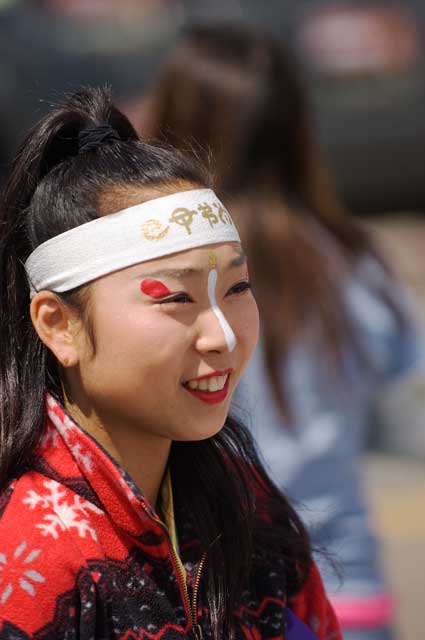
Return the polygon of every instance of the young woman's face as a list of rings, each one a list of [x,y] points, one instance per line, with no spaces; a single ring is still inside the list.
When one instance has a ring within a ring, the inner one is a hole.
[[[81,348],[80,367],[80,386],[86,402],[93,406],[98,414],[106,416],[112,424],[135,428],[151,434],[175,440],[196,440],[213,436],[224,424],[233,391],[254,348],[258,337],[258,310],[249,285],[245,257],[238,243],[224,243],[195,249],[130,267],[101,278],[92,284],[90,292],[90,313],[96,348]]]

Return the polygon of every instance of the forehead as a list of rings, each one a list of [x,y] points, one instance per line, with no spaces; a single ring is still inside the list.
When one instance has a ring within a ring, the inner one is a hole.
[[[190,273],[191,270],[200,271],[207,271],[213,265],[219,270],[244,264],[246,259],[240,243],[234,242],[224,243],[214,244],[203,247],[192,249],[135,265],[124,270],[131,277],[138,275],[142,277],[146,275],[153,276],[163,274],[174,271],[180,271],[183,276],[185,272]]]

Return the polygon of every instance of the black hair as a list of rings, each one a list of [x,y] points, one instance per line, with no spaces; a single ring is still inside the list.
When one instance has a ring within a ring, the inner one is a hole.
[[[23,462],[23,452],[30,452],[37,441],[44,422],[44,396],[47,387],[60,397],[62,393],[56,361],[38,337],[29,316],[29,291],[24,262],[32,251],[43,242],[70,229],[97,218],[105,213],[105,207],[117,210],[126,206],[125,193],[120,196],[119,189],[124,186],[165,186],[181,182],[204,184],[206,177],[179,153],[141,143],[129,120],[112,105],[109,91],[104,88],[79,91],[40,121],[29,134],[20,147],[5,188],[1,212],[0,265],[0,342],[1,346],[0,375],[1,403],[0,408],[1,442],[0,482],[14,474]],[[81,140],[83,132],[106,124],[110,125],[122,141],[108,139],[91,150],[81,153]],[[71,291],[62,297],[71,303],[76,300]],[[113,194],[114,203],[103,202],[108,193]]]
[[[126,199],[134,187],[167,190],[181,184],[209,186],[208,177],[199,164],[170,148],[149,145],[140,140],[127,118],[113,106],[109,90],[87,88],[71,96],[37,124],[20,147],[5,188],[1,212],[0,257],[0,482],[2,487],[25,471],[40,437],[45,421],[45,394],[47,389],[63,400],[58,367],[53,356],[40,340],[32,324],[29,312],[29,286],[24,266],[25,260],[37,246],[55,236],[98,217],[128,206]],[[173,443],[170,464],[177,504],[182,504],[190,514],[202,546],[206,549],[216,540],[209,558],[210,567],[207,594],[215,638],[221,638],[224,628],[228,639],[232,637],[231,620],[259,548],[273,557],[287,560],[288,595],[296,594],[305,580],[311,563],[311,551],[304,527],[286,500],[270,482],[262,469],[247,431],[232,418],[228,418],[222,432],[203,442]],[[66,303],[79,305],[79,290],[61,294]],[[270,526],[261,506],[274,516],[274,527]]]

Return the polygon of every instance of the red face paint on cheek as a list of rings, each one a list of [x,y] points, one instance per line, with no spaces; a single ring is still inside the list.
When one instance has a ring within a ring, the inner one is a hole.
[[[157,280],[153,279],[144,279],[141,283],[140,288],[143,293],[155,299],[159,299],[171,294],[170,290],[161,282]]]

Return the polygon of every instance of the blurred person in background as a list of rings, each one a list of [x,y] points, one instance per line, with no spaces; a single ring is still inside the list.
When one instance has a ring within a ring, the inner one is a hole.
[[[341,575],[318,553],[319,563],[347,640],[388,640],[393,637],[394,606],[381,572],[379,548],[364,499],[360,463],[368,438],[371,411],[376,396],[385,383],[406,372],[416,363],[417,339],[404,286],[398,282],[374,247],[366,232],[342,210],[321,161],[311,130],[306,100],[295,64],[282,46],[267,36],[241,27],[220,25],[190,27],[166,63],[143,104],[143,133],[181,148],[209,149],[214,162],[218,190],[230,199],[250,262],[251,274],[262,313],[262,340],[240,386],[235,404],[251,414],[252,429],[266,463],[276,483],[287,492],[308,525],[317,549],[326,549],[341,568]]]

